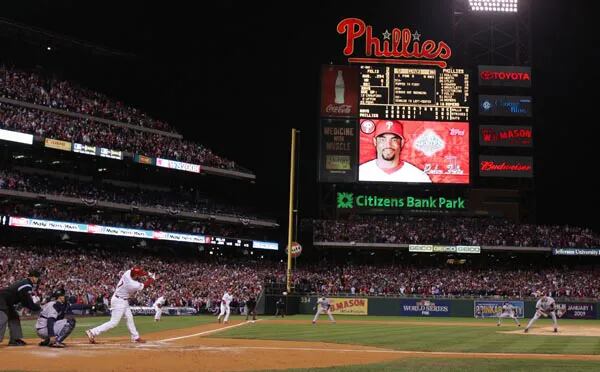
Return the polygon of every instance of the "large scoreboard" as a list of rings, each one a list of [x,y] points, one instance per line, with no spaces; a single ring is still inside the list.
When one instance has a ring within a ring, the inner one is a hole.
[[[470,180],[469,145],[470,132],[469,123],[469,74],[462,69],[422,66],[366,64],[362,65],[340,66],[327,65],[322,68],[319,176],[320,182],[380,182],[413,183],[467,184]]]
[[[360,70],[360,97],[359,108],[360,118],[456,121],[469,121],[469,76],[461,69],[447,69],[416,67],[361,65]]]

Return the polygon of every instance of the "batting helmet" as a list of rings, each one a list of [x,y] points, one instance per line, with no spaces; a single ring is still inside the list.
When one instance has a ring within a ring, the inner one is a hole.
[[[62,296],[65,296],[66,294],[64,289],[58,289],[54,291],[52,297],[53,297],[57,299]]]
[[[138,266],[135,266],[131,269],[131,273],[132,277],[138,277],[146,275],[146,273],[142,268]]]

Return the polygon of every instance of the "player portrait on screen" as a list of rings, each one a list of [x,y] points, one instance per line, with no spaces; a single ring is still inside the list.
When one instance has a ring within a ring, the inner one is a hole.
[[[359,167],[359,181],[409,183],[446,183],[469,184],[469,122],[452,122],[430,121],[361,119],[360,126]]]
[[[421,183],[427,183],[431,182],[430,177],[422,170],[405,160],[401,159],[401,154],[405,141],[403,133],[403,126],[400,121],[382,120],[375,125],[372,143],[376,150],[376,158],[359,166],[359,181],[366,181],[410,182]]]

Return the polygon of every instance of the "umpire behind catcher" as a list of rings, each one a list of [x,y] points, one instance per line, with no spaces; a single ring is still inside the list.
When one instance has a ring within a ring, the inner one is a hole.
[[[40,272],[36,270],[31,270],[26,278],[16,282],[5,288],[0,289],[0,343],[3,340],[7,325],[10,333],[9,346],[23,346],[27,344],[22,340],[23,335],[19,316],[14,307],[15,305],[20,303],[25,307],[33,311],[38,311],[42,308],[38,304],[34,303],[31,294],[33,289],[33,285],[39,283]]]

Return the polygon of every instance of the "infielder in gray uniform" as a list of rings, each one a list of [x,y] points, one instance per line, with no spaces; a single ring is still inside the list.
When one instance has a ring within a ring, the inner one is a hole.
[[[64,341],[71,333],[75,329],[76,319],[65,319],[65,314],[67,310],[68,306],[65,299],[65,291],[61,289],[54,292],[53,297],[56,301],[50,301],[44,305],[36,323],[36,331],[39,337],[44,340],[38,345],[61,348],[65,347]]]

